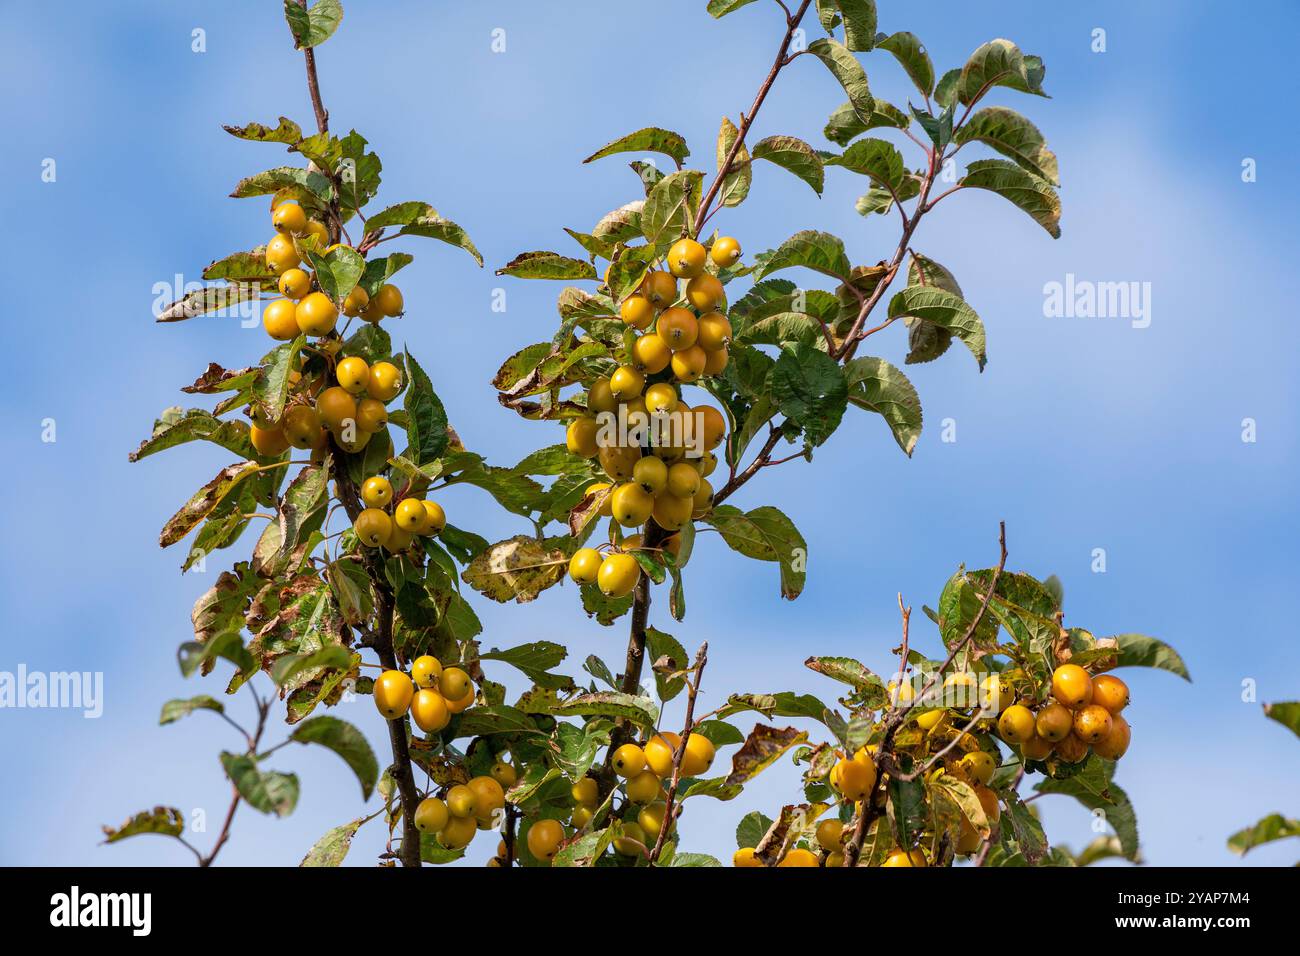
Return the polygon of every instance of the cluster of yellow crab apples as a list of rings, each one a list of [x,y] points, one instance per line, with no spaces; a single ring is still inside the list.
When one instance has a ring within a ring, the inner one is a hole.
[[[270,421],[256,404],[252,412],[251,442],[260,455],[276,457],[291,447],[312,451],[315,461],[323,457],[329,432],[344,451],[359,452],[388,422],[387,404],[403,390],[401,369],[386,360],[370,364],[358,355],[337,359],[343,341],[335,331],[341,308],[319,288],[313,274],[304,267],[303,251],[320,249],[324,255],[338,245],[328,245],[329,233],[323,223],[309,218],[298,202],[274,199],[272,218],[276,233],[264,250],[265,263],[278,276],[278,290],[285,297],[268,302],[263,311],[263,327],[275,340],[292,341],[302,334],[317,338],[308,348],[325,356],[333,367],[338,385],[326,387],[324,378],[305,383],[300,370],[291,371],[289,400],[279,420]],[[342,315],[376,323],[385,317],[403,313],[403,296],[396,286],[383,284],[372,300],[361,286],[354,288],[342,302]]]
[[[431,500],[410,496],[395,501],[395,492],[389,479],[379,474],[368,478],[363,482],[360,491],[362,503],[366,506],[358,515],[352,527],[360,543],[369,548],[382,547],[392,553],[406,552],[410,548],[417,536],[436,536],[446,525],[445,512],[439,504]]]
[[[599,514],[623,528],[640,528],[651,520],[667,534],[661,549],[676,556],[681,546],[677,533],[694,519],[708,514],[714,493],[709,478],[718,465],[715,450],[725,438],[726,423],[721,411],[710,405],[689,406],[682,398],[681,386],[698,383],[703,376],[717,374],[726,367],[732,331],[724,312],[725,298],[721,281],[706,269],[707,257],[720,267],[734,266],[741,254],[735,239],[722,237],[709,250],[689,237],[677,241],[667,253],[668,271],[652,271],[620,305],[620,317],[637,332],[629,351],[628,361],[607,377],[598,378],[587,391],[586,413],[568,422],[565,447],[574,455],[597,460],[611,482],[592,484],[586,493],[605,495]],[[580,584],[595,584],[610,598],[626,597],[636,586],[641,569],[631,553],[645,547],[642,534],[631,534],[605,549],[582,548],[571,557],[569,576]],[[679,294],[678,281],[685,279],[685,290]]]
[[[1083,762],[1090,752],[1107,759],[1119,760],[1130,746],[1131,728],[1121,713],[1131,701],[1125,681],[1111,674],[1091,675],[1081,666],[1069,663],[1057,667],[1052,674],[1050,699],[1033,706],[1018,701],[1001,674],[980,677],[967,671],[947,675],[941,689],[943,700],[976,698],[983,713],[996,716],[996,731],[1006,743],[1018,749],[1022,765],[1054,759],[1070,765]],[[998,768],[998,759],[967,733],[957,743],[969,745],[960,756],[934,771],[934,775],[949,773],[971,786],[989,823],[996,823],[1001,816],[997,794],[989,786]],[[877,787],[876,744],[867,744],[850,756],[841,752],[829,775],[829,784],[843,803],[856,806],[857,813]],[[798,846],[785,851],[777,867],[836,867],[844,865],[845,825],[837,818],[819,822],[813,834],[820,853]],[[923,848],[894,847],[880,865],[887,867],[923,867],[929,864]],[[977,852],[982,842],[980,832],[963,816],[954,849],[962,856]],[[941,724],[948,710],[942,707],[918,714],[913,720],[922,731],[929,733]],[[737,849],[732,864],[738,867],[760,867],[766,865],[756,857],[754,846]],[[888,689],[891,701],[906,703],[915,699],[914,686],[890,681]]]

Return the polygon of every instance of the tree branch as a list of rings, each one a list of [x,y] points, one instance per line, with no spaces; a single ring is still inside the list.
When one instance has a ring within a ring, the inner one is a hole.
[[[675,799],[681,776],[681,768],[689,738],[695,725],[694,718],[694,711],[703,671],[707,661],[708,645],[705,641],[698,650],[693,667],[694,679],[686,678],[688,697],[684,725],[679,744],[674,753],[670,786],[666,795],[664,815],[658,835],[648,858],[649,865],[653,866],[659,858],[676,816],[680,814],[680,804],[675,804]]]

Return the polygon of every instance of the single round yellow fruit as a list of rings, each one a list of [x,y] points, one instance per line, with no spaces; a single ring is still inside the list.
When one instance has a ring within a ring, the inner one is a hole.
[[[755,847],[745,847],[737,850],[733,855],[733,867],[742,868],[762,867],[763,863],[755,857]]]
[[[277,233],[267,244],[264,251],[264,257],[268,267],[277,275],[299,266],[301,262],[301,258],[297,251],[291,238]]]
[[[642,847],[649,848],[654,842],[637,823],[623,821],[621,825],[622,836],[613,839],[613,846],[616,852],[625,856],[640,856],[643,852]]]
[[[639,330],[647,328],[654,319],[655,309],[648,299],[639,294],[633,294],[623,301],[620,307],[620,316],[623,322]]]
[[[963,771],[972,779],[982,785],[987,785],[992,779],[997,768],[997,763],[986,751],[978,750],[966,754],[957,762]]]
[[[415,536],[394,524],[390,529],[388,534],[382,544],[387,551],[394,554],[409,551],[414,541]]]
[[[1076,711],[1074,715],[1074,733],[1083,741],[1091,745],[1103,740],[1110,732],[1112,724],[1112,716],[1109,710],[1097,704],[1091,704]]]
[[[704,270],[707,254],[705,249],[699,242],[689,238],[682,238],[672,245],[668,253],[667,262],[671,273],[678,278],[690,279],[701,274]]]
[[[441,663],[435,656],[425,654],[418,657],[412,662],[411,676],[415,684],[421,689],[436,689],[443,670]]]
[[[807,868],[820,867],[820,862],[816,854],[809,850],[797,847],[789,850],[776,866],[780,868],[790,867],[795,868]]]
[[[998,720],[998,729],[1004,740],[1011,744],[1023,744],[1034,739],[1036,731],[1034,715],[1026,706],[1018,704],[1012,704],[1005,709]]]
[[[502,788],[507,789],[515,785],[518,779],[516,768],[511,764],[501,760],[496,760],[489,771],[490,775]]]
[[[356,286],[345,297],[342,310],[344,315],[350,317],[361,316],[369,306],[369,296],[365,289],[360,286]]]
[[[455,785],[447,792],[446,803],[451,816],[464,818],[477,816],[477,798],[474,790],[467,785]]]
[[[312,408],[304,405],[294,405],[285,412],[282,422],[282,431],[285,437],[293,447],[304,450],[314,448],[320,442],[322,430],[318,415]]]
[[[698,470],[687,462],[678,462],[667,469],[666,489],[670,494],[680,498],[691,499],[698,492],[702,479]]]
[[[1053,751],[1053,743],[1038,736],[1035,731],[1035,735],[1028,740],[1020,744],[1020,751],[1023,759],[1041,761],[1046,759]]]
[[[942,709],[936,709],[919,714],[915,719],[918,726],[923,730],[927,731],[931,730],[935,727],[942,721],[946,711]]]
[[[401,292],[395,285],[385,284],[378,289],[374,298],[375,305],[388,317],[395,317],[401,315],[404,310],[404,300]]]
[[[571,579],[580,584],[595,584],[597,580],[603,558],[600,552],[594,548],[586,547],[575,552],[569,563],[568,571]]]
[[[652,496],[660,493],[667,485],[669,469],[663,460],[653,456],[645,456],[640,459],[633,468],[632,481]]]
[[[573,784],[571,791],[572,800],[579,805],[594,806],[599,803],[599,789],[598,782],[592,777],[584,776]]]
[[[707,405],[700,405],[695,408],[696,424],[706,449],[711,450],[719,446],[726,435],[726,421],[723,415],[717,408]]]
[[[446,727],[450,720],[450,714],[445,701],[438,691],[431,689],[421,689],[415,694],[411,706],[412,717],[418,727],[426,733],[437,733]]]
[[[690,348],[695,345],[699,333],[698,322],[695,315],[689,309],[674,307],[661,312],[656,328],[656,333],[667,345],[674,352]]]
[[[447,699],[445,693],[444,695],[449,711],[453,714],[459,714],[472,706],[475,700],[475,695],[471,686],[469,691],[463,697],[458,700]]]
[[[691,306],[702,314],[722,310],[726,302],[724,287],[718,278],[710,274],[705,273],[691,279],[686,285],[686,297]]]
[[[587,399],[587,407],[590,412],[597,414],[616,412],[618,405],[618,401],[612,393],[609,379],[603,377],[596,380],[589,389]]]
[[[368,507],[377,508],[384,508],[392,501],[393,491],[391,484],[387,478],[382,476],[373,476],[363,482],[360,492],[362,500]]]
[[[306,213],[300,205],[290,202],[285,202],[276,207],[272,216],[272,224],[276,231],[283,235],[293,235],[300,234],[306,231],[308,220]]]
[[[421,502],[424,512],[424,520],[418,533],[427,536],[433,536],[438,534],[446,527],[446,517],[444,509],[436,502],[424,498]]]
[[[883,867],[924,867],[928,865],[924,852],[919,847],[908,852],[900,848],[895,848],[881,865]]]
[[[611,483],[601,483],[597,482],[587,486],[584,491],[584,495],[597,495],[612,487]],[[612,517],[611,501],[612,493],[607,495],[600,507],[598,514],[602,517]]]
[[[644,399],[648,413],[658,416],[673,412],[678,408],[679,400],[676,390],[670,383],[659,383],[650,386],[645,390]]]
[[[642,748],[634,744],[623,744],[615,752],[610,765],[619,776],[626,778],[632,778],[642,773],[646,765],[646,756]]]
[[[263,311],[262,321],[265,330],[271,338],[281,341],[291,341],[299,336],[300,331],[296,317],[296,307],[293,301],[286,299],[279,299],[268,304]]]
[[[1092,703],[1103,707],[1113,715],[1118,714],[1129,704],[1130,699],[1128,686],[1122,679],[1109,674],[1103,674],[1091,679],[1093,691]]]
[[[661,271],[651,271],[642,282],[641,292],[655,308],[661,309],[671,305],[678,297],[677,281],[670,273]]]
[[[631,802],[639,804],[647,804],[664,798],[663,790],[658,777],[651,770],[647,769],[628,779],[625,785],[627,796]]]
[[[361,542],[370,547],[378,547],[387,539],[392,527],[392,521],[387,513],[376,508],[366,508],[358,516],[354,525],[354,530]]]
[[[664,493],[653,499],[652,515],[656,524],[665,530],[672,532],[679,531],[690,523],[694,510],[694,498],[681,498],[671,493]]]
[[[857,801],[862,799],[871,792],[875,785],[877,776],[874,762],[854,759],[840,759],[831,770],[829,781],[831,786],[844,800]]]
[[[707,479],[701,478],[700,485],[692,501],[692,518],[702,518],[711,510],[714,491],[712,485]]]
[[[645,379],[643,374],[635,368],[628,366],[621,366],[611,375],[610,382],[611,394],[620,401],[627,401],[641,394]]]
[[[599,450],[597,443],[597,434],[600,429],[595,417],[583,416],[572,420],[566,428],[566,447],[569,453],[581,458],[589,459],[596,457]]]
[[[1087,706],[1091,701],[1093,692],[1091,679],[1083,668],[1074,664],[1066,664],[1056,668],[1052,676],[1052,694],[1062,705],[1072,710]]]
[[[402,671],[391,669],[383,671],[374,683],[373,692],[375,703],[380,713],[388,720],[399,719],[407,713],[414,696],[414,686],[410,678]]]
[[[1131,741],[1131,727],[1125,718],[1119,713],[1113,713],[1111,717],[1111,727],[1108,733],[1100,740],[1093,744],[1093,750],[1097,755],[1106,759],[1118,760],[1126,753]]]
[[[418,830],[425,833],[438,833],[446,826],[450,819],[450,815],[445,803],[436,797],[426,797],[417,807],[415,815],[415,824]]]
[[[673,769],[674,751],[680,744],[680,736],[675,733],[664,731],[653,737],[645,744],[644,749],[647,767],[657,776],[662,779],[670,777]]]
[[[673,353],[670,364],[674,375],[678,381],[689,384],[695,382],[703,375],[707,362],[707,353],[697,345]]]
[[[385,316],[378,303],[371,299],[363,309],[360,314],[360,318],[364,321],[371,324],[379,324]]]
[[[472,688],[472,683],[467,673],[458,667],[449,667],[444,669],[439,679],[439,688],[443,696],[450,702],[458,702],[470,695]]]
[[[1014,701],[1014,695],[1009,685],[1005,683],[999,675],[995,674],[985,677],[979,684],[979,704],[988,714],[999,714]]]
[[[306,296],[311,290],[311,276],[300,268],[293,268],[285,271],[281,274],[278,283],[279,292],[287,298],[296,302]]]
[[[651,515],[656,506],[656,499],[639,484],[631,481],[617,486],[611,497],[611,509],[614,520],[624,527],[634,527],[642,525]],[[645,459],[638,459],[637,465]]]
[[[368,364],[360,357],[353,356],[345,358],[339,362],[336,368],[336,376],[339,386],[352,395],[357,395],[365,391],[368,384],[370,370]]]
[[[357,404],[356,424],[360,430],[370,433],[377,432],[388,425],[388,413],[383,403],[371,398],[363,398]]]
[[[585,805],[574,806],[570,814],[570,821],[575,828],[580,829],[584,829],[591,821],[595,815],[595,808]]]
[[[632,593],[640,576],[640,568],[635,558],[631,554],[615,553],[605,557],[599,569],[597,583],[602,593],[611,598],[622,598]]]
[[[421,499],[411,498],[405,498],[396,505],[393,515],[393,520],[400,528],[414,534],[420,532],[426,520],[426,513]]]
[[[900,704],[905,704],[913,700],[916,694],[916,689],[911,682],[900,684],[897,680],[892,680],[887,683],[887,691],[890,701],[896,706]]]
[[[703,374],[707,376],[715,376],[721,374],[727,366],[729,359],[728,349],[724,348],[719,350],[711,351],[706,350],[706,357],[705,366]]]
[[[641,456],[639,448],[604,447],[599,450],[597,458],[602,468],[609,477],[621,482],[631,478],[633,469]],[[609,500],[611,515],[613,512],[614,498],[612,493]]]
[[[987,819],[991,823],[996,823],[1000,817],[1000,809],[996,792],[983,785],[976,785],[974,789]]]
[[[694,777],[700,776],[708,771],[715,757],[716,753],[714,745],[708,738],[696,733],[691,733],[687,738],[685,750],[682,761],[681,770],[684,775]]]
[[[1089,745],[1072,733],[1061,740],[1056,742],[1054,746],[1054,752],[1057,758],[1069,764],[1075,764],[1085,760],[1089,752]]]
[[[1073,727],[1073,716],[1067,708],[1058,702],[1049,702],[1039,710],[1036,720],[1036,727],[1038,735],[1054,743],[1058,742],[1070,734]]]
[[[817,841],[822,848],[829,852],[833,852],[839,850],[843,828],[843,823],[837,819],[827,819],[818,824],[815,833]]]
[[[477,823],[474,817],[460,817],[452,815],[438,835],[438,840],[441,845],[450,850],[460,850],[468,846],[478,831]]]
[[[720,313],[713,312],[703,315],[698,321],[698,332],[697,343],[708,352],[714,352],[725,349],[731,340],[733,330],[730,323],[726,317]]]
[[[716,240],[712,246],[710,252],[711,257],[715,264],[723,268],[729,268],[739,260],[742,254],[741,246],[736,238],[724,236]]]
[[[289,442],[283,431],[279,428],[262,428],[253,423],[250,427],[250,440],[254,448],[259,455],[265,457],[277,457],[283,454],[289,447]]]
[[[656,374],[668,367],[672,358],[672,352],[667,343],[657,333],[651,332],[637,338],[631,349],[631,363],[634,370],[650,374]]]
[[[356,423],[357,405],[354,397],[340,386],[332,386],[321,392],[316,401],[316,410],[321,421],[331,430],[337,432],[343,429],[349,422]]]
[[[388,362],[380,361],[371,366],[367,386],[367,390],[370,396],[382,402],[389,402],[400,393],[403,387],[400,369]]]
[[[333,302],[323,292],[313,292],[304,297],[297,305],[295,311],[295,318],[300,331],[308,335],[323,336],[333,331],[337,323],[338,311]]]
[[[495,813],[504,807],[505,795],[501,784],[490,775],[480,775],[469,780],[467,785],[474,794],[476,803],[476,816],[482,821],[491,822]]]

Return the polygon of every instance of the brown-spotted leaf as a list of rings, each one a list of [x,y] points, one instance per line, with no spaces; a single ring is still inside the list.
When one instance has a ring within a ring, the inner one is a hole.
[[[471,561],[462,574],[462,580],[491,599],[503,603],[513,600],[519,603],[526,603],[533,600],[544,590],[559,582],[567,564],[567,558],[562,550],[548,547],[536,538],[519,535],[492,545]]]
[[[726,779],[727,785],[743,785],[768,767],[794,746],[808,741],[808,732],[791,727],[780,729],[757,723],[740,749],[733,756],[731,772]]]

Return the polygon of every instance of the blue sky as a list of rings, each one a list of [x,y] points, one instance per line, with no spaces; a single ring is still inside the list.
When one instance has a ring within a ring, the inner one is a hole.
[[[1118,777],[1136,805],[1146,859],[1157,864],[1235,864],[1224,837],[1270,811],[1297,813],[1300,742],[1241,697],[1249,680],[1261,701],[1300,698],[1300,653],[1286,609],[1295,579],[1297,416],[1294,238],[1296,126],[1278,120],[1295,89],[1291,44],[1300,16],[1290,3],[1260,3],[1230,19],[1209,3],[935,3],[928,20],[883,0],[881,29],[916,31],[944,70],[986,40],[1005,35],[1046,60],[1048,100],[998,96],[1035,119],[1061,160],[1064,237],[1054,242],[1024,215],[992,196],[958,194],[925,221],[913,246],[952,269],[989,330],[989,365],[982,375],[964,350],[908,371],[924,402],[927,429],[908,461],[878,419],[856,411],[814,461],[766,472],[735,503],[782,505],[810,543],[810,585],[796,603],[779,599],[775,572],[702,537],[689,575],[690,616],[672,627],[659,601],[652,616],[690,648],[710,640],[705,706],[731,691],[836,691],[799,664],[810,653],[854,655],[883,671],[898,637],[896,591],[918,608],[916,639],[934,651],[938,642],[919,612],[959,563],[993,564],[998,520],[1007,520],[1012,568],[1064,579],[1067,621],[1101,635],[1133,630],[1160,636],[1182,651],[1196,683],[1153,671],[1132,671],[1134,743]],[[156,531],[188,494],[228,461],[219,448],[193,446],[132,466],[125,457],[208,361],[246,365],[265,350],[264,334],[218,318],[160,327],[151,320],[152,285],[268,238],[265,203],[224,198],[239,177],[288,161],[279,148],[235,141],[219,124],[311,118],[301,67],[275,3],[141,2],[129,5],[11,4],[1,42],[5,259],[14,265],[5,319],[10,358],[0,426],[17,467],[0,566],[0,598],[10,617],[0,642],[0,670],[102,671],[106,704],[99,720],[60,710],[1,710],[0,863],[188,863],[183,850],[151,837],[100,848],[97,827],[158,803],[220,816],[228,793],[215,753],[238,742],[211,714],[157,728],[162,701],[219,689],[180,677],[173,650],[189,636],[189,607],[215,574],[179,576],[180,551],[159,551]],[[461,436],[495,463],[510,463],[559,434],[500,409],[488,380],[506,354],[551,335],[558,285],[494,278],[492,270],[523,249],[576,250],[560,228],[584,229],[637,194],[638,182],[618,159],[580,166],[594,148],[639,126],[664,125],[686,134],[697,162],[710,164],[719,115],[747,108],[781,32],[776,6],[762,1],[718,23],[699,0],[664,0],[654,8],[677,31],[648,53],[645,8],[583,0],[563,5],[387,2],[349,2],[342,30],[320,50],[323,91],[336,129],[359,128],[385,160],[381,203],[423,198],[468,229],[490,265],[482,271],[450,247],[412,241],[417,263],[402,275],[409,315],[393,328],[431,374]],[[753,254],[813,226],[842,235],[855,262],[874,262],[892,250],[897,220],[854,213],[862,182],[833,169],[822,200],[784,171],[762,166],[749,201],[718,222]],[[293,747],[276,766],[301,774],[304,795],[293,817],[278,822],[242,808],[224,863],[294,863],[325,829],[362,814],[356,783],[332,754]],[[587,621],[568,587],[525,607],[478,604],[488,645],[549,638],[571,646],[573,672],[589,652],[620,661],[624,634]],[[755,128],[823,144],[821,126],[844,96],[821,65],[806,57],[782,75]],[[681,829],[690,848],[729,855],[733,824],[751,808],[774,812],[795,793],[793,768],[778,766],[731,804],[692,800]],[[1043,317],[1045,283],[1084,280],[1150,282],[1151,321]],[[450,520],[493,538],[525,529],[470,489],[446,496]],[[1077,847],[1092,838],[1088,814],[1065,797],[1040,800],[1049,836]],[[891,57],[865,58],[874,94],[902,105],[912,89]],[[382,744],[382,721],[365,699],[340,711]],[[900,328],[871,340],[878,353],[900,364],[906,345]],[[1246,863],[1293,864],[1295,841],[1252,853]],[[350,862],[370,862],[381,835],[361,834]],[[207,53],[191,53],[192,29],[206,30]],[[489,310],[495,288],[508,290],[505,314]],[[1242,442],[1242,419],[1257,421],[1258,441]],[[1090,52],[1094,28],[1106,30],[1106,53]],[[1256,160],[1258,181],[1242,182],[1243,159]],[[41,182],[44,159],[57,161],[57,181]],[[1107,572],[1092,573],[1095,548],[1106,549]],[[493,29],[505,29],[506,52],[491,52]],[[942,420],[955,421],[957,441],[940,441]],[[47,418],[56,420],[57,442],[40,441]]]

